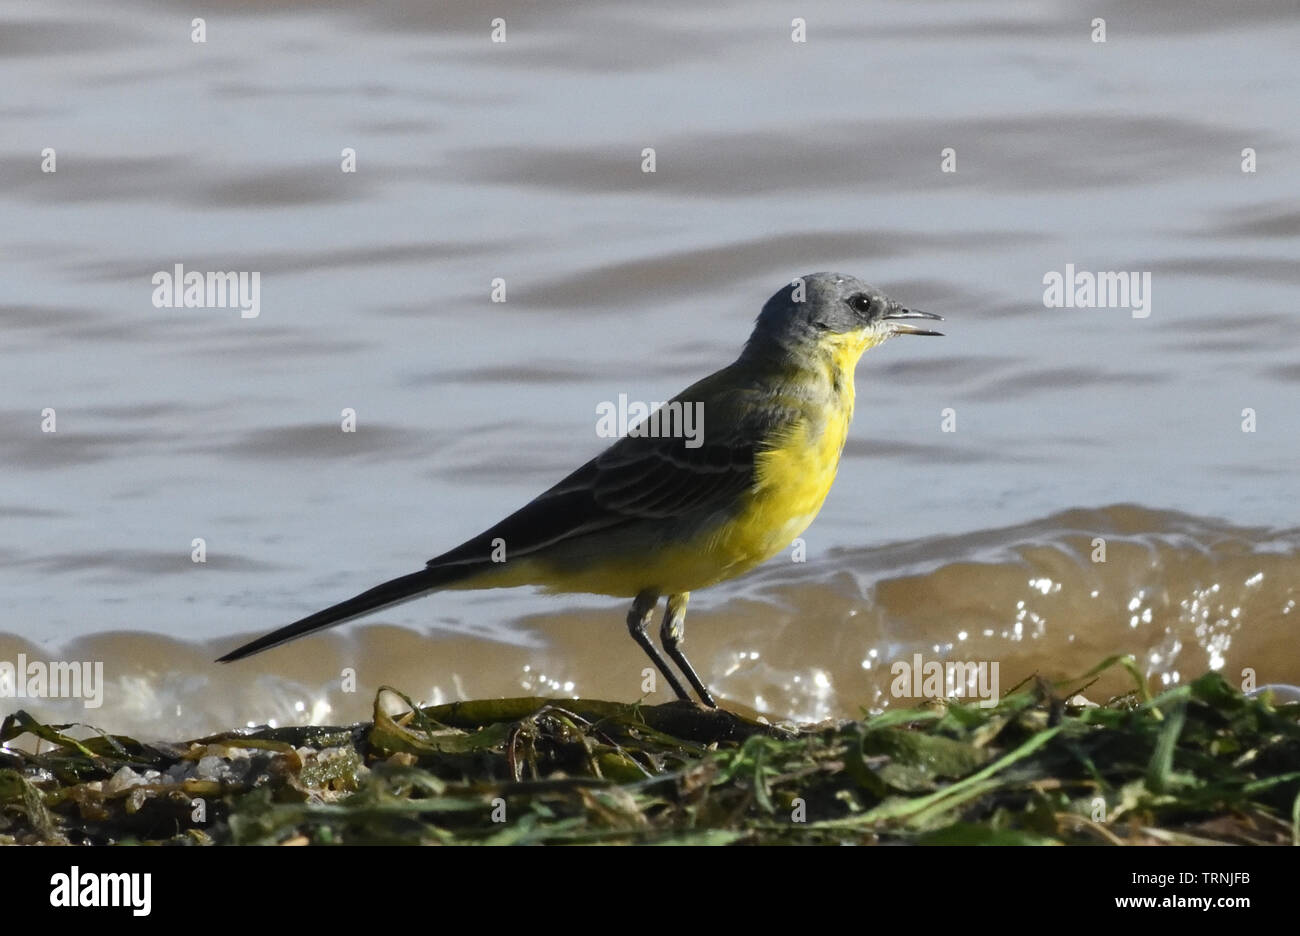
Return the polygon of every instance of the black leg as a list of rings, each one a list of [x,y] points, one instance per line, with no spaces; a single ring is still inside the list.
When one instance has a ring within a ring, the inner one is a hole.
[[[689,700],[689,696],[679,680],[669,667],[667,662],[648,636],[646,632],[659,596],[656,592],[646,591],[637,596],[627,618],[628,630],[632,637],[647,655],[667,680],[679,699]]]
[[[716,702],[689,662],[681,648],[685,641],[684,622],[689,592],[669,595],[661,629],[661,640],[665,650],[695,689],[703,703],[712,708],[717,708]]]

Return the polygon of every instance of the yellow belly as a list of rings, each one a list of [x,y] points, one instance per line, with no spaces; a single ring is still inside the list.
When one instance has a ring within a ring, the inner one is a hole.
[[[730,519],[681,543],[631,550],[612,546],[588,562],[560,567],[544,559],[522,558],[467,581],[460,588],[486,588],[533,584],[552,592],[576,592],[631,597],[648,588],[666,595],[692,591],[740,575],[781,552],[808,527],[819,511],[834,481],[850,418],[847,412],[834,415],[819,426],[803,422],[778,443],[758,456],[757,484],[740,501],[739,509]]]
[[[727,557],[729,575],[737,575],[780,553],[805,531],[818,514],[835,478],[849,423],[848,414],[842,413],[827,421],[819,431],[804,422],[781,444],[758,456],[757,483],[737,517],[718,531],[715,536],[717,552]]]
[[[824,378],[834,389],[830,406],[804,402],[805,414],[757,455],[756,484],[741,497],[736,512],[680,543],[597,542],[594,536],[580,561],[552,562],[546,557],[523,557],[453,587],[480,588],[538,585],[552,592],[576,592],[631,597],[650,588],[662,594],[686,593],[740,575],[781,552],[809,526],[821,508],[835,478],[854,409],[853,368],[868,342],[856,334],[838,341]]]

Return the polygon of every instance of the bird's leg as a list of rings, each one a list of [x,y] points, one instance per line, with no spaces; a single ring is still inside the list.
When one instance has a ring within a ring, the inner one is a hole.
[[[679,699],[688,700],[690,697],[659,651],[647,635],[646,630],[653,615],[653,611],[659,597],[657,592],[646,590],[637,595],[627,617],[628,630],[632,637],[648,656],[667,680]]]
[[[693,686],[704,704],[712,708],[717,708],[716,702],[687,659],[681,648],[685,641],[684,622],[689,595],[689,591],[668,596],[661,631],[661,641],[667,653]]]

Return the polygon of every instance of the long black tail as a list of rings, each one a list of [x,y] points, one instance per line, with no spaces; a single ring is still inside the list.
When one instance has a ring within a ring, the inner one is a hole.
[[[230,662],[244,658],[314,632],[355,618],[383,607],[414,599],[433,589],[463,577],[466,570],[462,567],[425,568],[426,569],[388,581],[347,600],[315,613],[254,640],[219,658],[217,662]]]

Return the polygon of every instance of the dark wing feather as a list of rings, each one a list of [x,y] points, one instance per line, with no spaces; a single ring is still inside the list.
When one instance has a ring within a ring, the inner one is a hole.
[[[514,513],[473,539],[427,563],[431,567],[489,561],[495,539],[506,542],[510,557],[522,557],[560,541],[637,522],[672,519],[696,512],[706,513],[729,506],[754,482],[754,443],[709,444],[687,449],[682,438],[625,438]]]
[[[676,400],[704,402],[712,427],[706,444],[689,449],[682,438],[624,438],[518,511],[475,538],[430,561],[422,571],[395,579],[255,640],[222,657],[222,662],[238,659],[338,623],[454,583],[474,574],[478,565],[490,563],[493,540],[504,539],[512,557],[537,552],[554,543],[626,525],[673,521],[684,517],[703,516],[728,508],[755,480],[757,454],[771,437],[794,418],[794,410],[744,380],[731,366],[685,390]]]
[[[464,544],[429,561],[431,567],[490,562],[493,540],[503,539],[512,558],[528,555],[557,542],[636,523],[667,521],[693,515],[705,515],[733,505],[738,495],[754,485],[757,457],[771,428],[790,415],[762,395],[730,384],[732,378],[724,370],[678,395],[679,402],[703,401],[711,427],[702,445],[690,449],[682,437],[624,437],[527,505]]]

